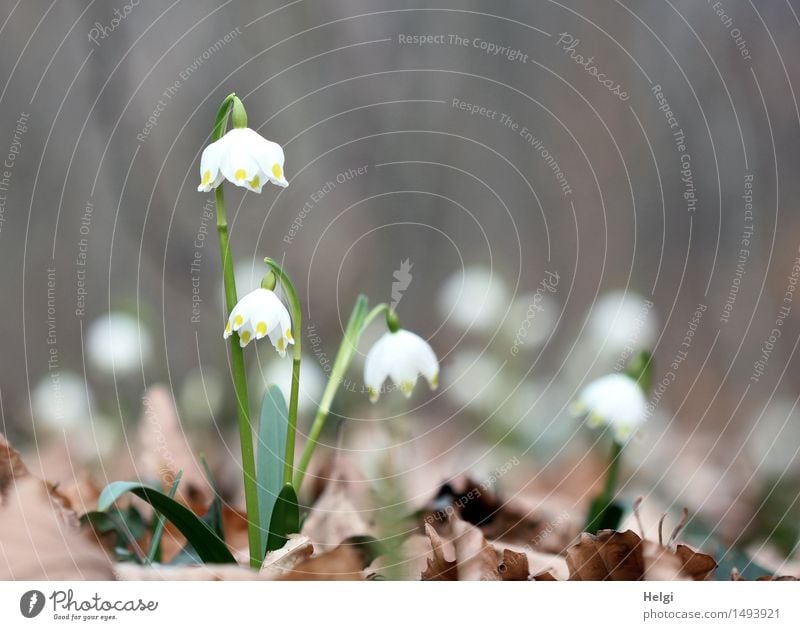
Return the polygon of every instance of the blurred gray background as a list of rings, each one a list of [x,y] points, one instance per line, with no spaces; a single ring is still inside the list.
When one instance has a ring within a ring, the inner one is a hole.
[[[220,101],[233,90],[243,98],[252,128],[285,147],[288,189],[266,188],[260,196],[227,187],[234,257],[258,279],[264,255],[283,260],[298,286],[322,353],[334,356],[339,334],[357,293],[388,301],[402,260],[414,265],[398,309],[405,326],[429,338],[442,360],[444,392],[459,376],[447,368],[464,348],[496,357],[504,387],[560,383],[556,400],[510,413],[509,425],[531,413],[548,420],[563,411],[587,377],[612,369],[624,344],[609,357],[589,324],[603,295],[618,290],[649,300],[650,342],[630,331],[630,343],[654,348],[657,380],[670,372],[698,305],[706,308],[688,349],[657,406],[667,423],[685,434],[705,433],[724,464],[764,456],[795,425],[799,305],[784,301],[800,243],[798,216],[798,7],[790,1],[709,3],[690,0],[526,2],[330,2],[80,1],[4,2],[0,10],[0,152],[5,161],[0,231],[2,312],[0,389],[5,430],[23,441],[33,435],[30,393],[39,381],[69,371],[88,381],[106,415],[137,415],[140,392],[156,381],[177,389],[197,367],[226,374],[219,255],[212,218],[203,215],[210,196],[197,192],[199,160]],[[505,286],[494,327],[515,331],[525,320],[510,302],[535,290],[548,271],[559,274],[550,327],[532,350],[511,357],[508,338],[453,326],[440,292],[446,280],[478,265]],[[118,310],[134,314],[150,332],[153,350],[145,366],[125,379],[102,378],[87,367],[83,349],[87,327],[97,318]],[[458,419],[462,407],[442,396],[426,412]],[[768,427],[765,411],[778,396],[790,410]],[[768,438],[762,451],[742,451],[754,430]],[[783,306],[779,337],[762,359]],[[747,207],[745,180],[752,182],[752,215]],[[610,329],[626,328],[631,322],[611,320]],[[190,267],[197,251],[200,269]]]

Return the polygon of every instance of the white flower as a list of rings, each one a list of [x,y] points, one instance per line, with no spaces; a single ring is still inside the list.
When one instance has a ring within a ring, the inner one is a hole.
[[[655,342],[658,332],[657,318],[653,310],[653,304],[638,294],[630,291],[612,291],[602,296],[592,308],[588,326],[591,347],[603,346],[604,350],[612,354],[621,352],[630,347],[649,348]]]
[[[300,413],[315,411],[318,406],[327,381],[325,375],[313,356],[303,355],[301,359],[300,378],[298,401],[298,409]],[[283,360],[273,360],[264,365],[259,362],[258,370],[254,370],[251,379],[251,391],[256,400],[261,401],[267,385],[274,384],[280,388],[286,401],[290,399],[292,375],[292,361],[290,357]]]
[[[473,329],[479,332],[493,332],[501,320],[510,300],[506,284],[498,273],[479,266],[465,268],[452,274],[445,282],[439,294],[438,307],[441,314],[448,322],[465,331]]]
[[[85,348],[89,363],[98,371],[119,376],[131,374],[148,362],[152,354],[152,342],[150,334],[138,319],[126,313],[111,312],[93,321],[87,330]]]
[[[615,373],[594,380],[583,389],[575,405],[575,410],[588,416],[587,424],[594,427],[604,425],[612,429],[615,441],[622,444],[628,441],[635,431],[646,419],[647,401],[641,388],[635,380],[625,374]]]
[[[201,192],[208,192],[221,184],[224,179],[259,194],[263,185],[268,181],[282,187],[289,186],[284,176],[284,153],[281,146],[264,138],[250,128],[236,128],[228,132],[221,138],[204,149],[201,159],[201,182],[197,190]]]
[[[490,354],[470,349],[460,349],[451,354],[447,366],[447,384],[446,393],[459,405],[470,408],[476,411],[489,413],[494,410],[506,400],[508,393],[503,385],[505,381],[502,375],[502,364]]]
[[[430,345],[416,334],[402,329],[393,332],[386,332],[372,347],[367,355],[364,368],[364,382],[368,389],[371,402],[377,401],[382,385],[388,376],[408,398],[410,396],[419,374],[424,376],[433,390],[437,389],[439,368],[438,361]]]
[[[291,319],[287,309],[273,291],[261,287],[244,296],[236,305],[230,315],[224,333],[224,338],[229,338],[233,331],[239,334],[240,347],[245,347],[252,338],[261,339],[268,334],[273,345],[281,356],[285,356],[287,346],[294,343],[291,330]]]
[[[75,373],[64,371],[52,373],[40,381],[32,392],[32,406],[33,418],[35,425],[49,429],[71,431],[80,429],[90,424],[90,406],[92,402],[92,395],[85,380]]]

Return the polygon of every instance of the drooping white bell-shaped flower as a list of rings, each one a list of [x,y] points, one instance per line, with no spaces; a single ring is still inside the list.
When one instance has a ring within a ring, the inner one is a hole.
[[[201,182],[197,191],[208,192],[221,184],[224,179],[259,194],[263,186],[268,181],[282,187],[288,187],[288,182],[285,178],[283,169],[285,159],[282,146],[266,139],[252,129],[243,127],[230,130],[223,137],[206,147],[202,153],[200,170]]]
[[[245,347],[253,338],[260,339],[268,335],[273,345],[281,356],[285,356],[288,345],[294,343],[291,328],[291,318],[287,309],[275,293],[269,289],[259,288],[244,296],[236,305],[230,315],[224,333],[224,338],[228,339],[233,332],[238,332],[240,347]]]
[[[620,373],[615,373],[598,378],[587,385],[580,394],[575,404],[576,413],[587,414],[587,425],[595,427],[605,425],[611,429],[615,441],[622,444],[627,442],[647,417],[647,400],[639,384],[630,376]]]
[[[364,380],[372,402],[377,401],[382,385],[389,376],[406,397],[410,396],[420,374],[427,380],[432,390],[438,388],[439,363],[429,343],[416,334],[399,328],[394,332],[388,331],[375,343],[367,354],[364,370]]]

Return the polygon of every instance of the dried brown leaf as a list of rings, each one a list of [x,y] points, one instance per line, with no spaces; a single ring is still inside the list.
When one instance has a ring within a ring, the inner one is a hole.
[[[27,474],[7,486],[3,503],[0,507],[0,555],[4,559],[0,564],[0,580],[105,580],[113,578],[110,561],[100,547],[81,536],[74,513],[66,509],[61,499],[53,496],[47,484]]]
[[[460,581],[497,581],[501,579],[498,569],[497,557],[493,547],[488,543],[479,529],[471,524],[455,519],[450,522],[456,554],[458,577]]]
[[[297,565],[311,558],[314,551],[313,546],[307,536],[299,535],[292,535],[284,546],[277,550],[269,552],[265,558],[260,571],[260,575],[272,579],[280,578],[296,568]]]
[[[0,432],[0,504],[7,489],[13,485],[16,479],[27,476],[29,472],[22,460],[18,452],[9,444],[4,435]]]
[[[607,580],[613,581],[641,579],[644,573],[641,544],[641,538],[630,529],[623,533],[610,530],[602,530],[595,536],[583,532],[576,544],[567,549],[567,562],[570,572],[570,580],[580,580],[584,581]]]
[[[707,554],[692,549],[684,544],[678,544],[675,551],[676,558],[679,558],[682,564],[682,571],[695,581],[700,581],[707,580],[718,566],[713,558]]]
[[[457,564],[454,560],[448,560],[445,556],[445,544],[432,525],[425,523],[425,532],[430,542],[432,556],[427,559],[427,566],[421,575],[421,580],[455,581],[458,580]],[[455,550],[451,551],[453,558]]]
[[[372,519],[372,509],[368,492],[369,485],[344,458],[338,458],[331,471],[331,477],[311,510],[310,514],[303,525],[301,533],[309,537],[317,551],[329,551],[337,548],[342,541],[352,536],[370,536],[375,534]]]
[[[523,553],[512,551],[508,549],[504,549],[502,553],[502,561],[498,568],[498,572],[503,581],[528,581],[530,574],[527,555]]]
[[[350,581],[363,579],[363,571],[374,559],[365,546],[359,542],[349,542],[345,541],[334,549],[318,556],[307,559],[299,563],[280,579],[290,581],[320,580],[329,581]]]

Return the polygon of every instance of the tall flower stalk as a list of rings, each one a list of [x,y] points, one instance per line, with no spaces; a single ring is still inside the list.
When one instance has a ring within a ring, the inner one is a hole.
[[[267,182],[283,187],[289,186],[283,171],[284,155],[283,148],[247,128],[247,115],[240,99],[232,93],[220,104],[212,134],[212,143],[205,148],[201,158],[199,192],[215,191],[217,226],[223,271],[227,320],[223,337],[230,340],[231,371],[236,397],[247,517],[250,563],[253,568],[261,566],[265,548],[277,549],[288,534],[298,531],[299,521],[297,494],[339,387],[356,351],[362,331],[380,314],[385,314],[388,330],[367,355],[364,377],[374,403],[384,382],[389,376],[406,396],[410,395],[419,375],[423,375],[434,390],[438,381],[438,360],[426,340],[400,328],[397,314],[385,303],[367,311],[367,299],[362,294],[356,302],[298,467],[294,469],[301,360],[301,338],[292,334],[302,329],[302,310],[298,295],[289,276],[274,259],[263,259],[270,269],[259,287],[239,300],[237,296],[225,208],[224,181],[259,194]],[[281,488],[271,514],[263,514],[271,532],[262,531],[259,510],[259,493],[268,491],[258,486],[243,349],[251,342],[268,336],[280,356],[284,356],[290,344],[294,346],[290,399],[286,414],[287,430],[283,459],[275,468],[282,469]],[[273,290],[279,282],[289,304],[290,313]],[[229,117],[234,128],[226,133]]]
[[[296,437],[298,400],[299,396],[299,383],[301,363],[301,336],[299,332],[294,341],[293,363],[288,414],[288,429],[284,462],[284,484],[292,483]],[[289,277],[278,263],[270,258],[265,258],[264,262],[269,266],[284,289],[290,304],[292,321],[295,331],[302,331],[302,310],[297,293]],[[296,491],[299,486],[295,485]]]
[[[254,449],[250,415],[246,372],[242,347],[235,337],[230,337],[230,352],[232,375],[235,393],[243,472],[247,520],[249,553],[251,567],[258,568],[261,563],[261,538]],[[237,304],[237,294],[232,256],[230,247],[224,195],[224,186],[221,182],[215,189],[216,215],[216,224],[222,261],[226,308],[229,314]],[[240,100],[232,93],[223,102],[218,111],[212,135],[212,142],[218,142],[225,134],[229,115],[233,109],[235,113],[234,123],[246,128],[247,118]]]
[[[602,529],[613,529],[617,527],[623,512],[616,500],[616,491],[624,448],[647,417],[647,402],[645,397],[652,382],[652,358],[649,352],[643,351],[634,357],[624,372],[607,375],[592,382],[583,390],[576,404],[577,410],[587,416],[587,423],[591,426],[606,426],[610,431],[612,440],[604,484],[600,493],[591,503],[584,530],[593,534]]]

